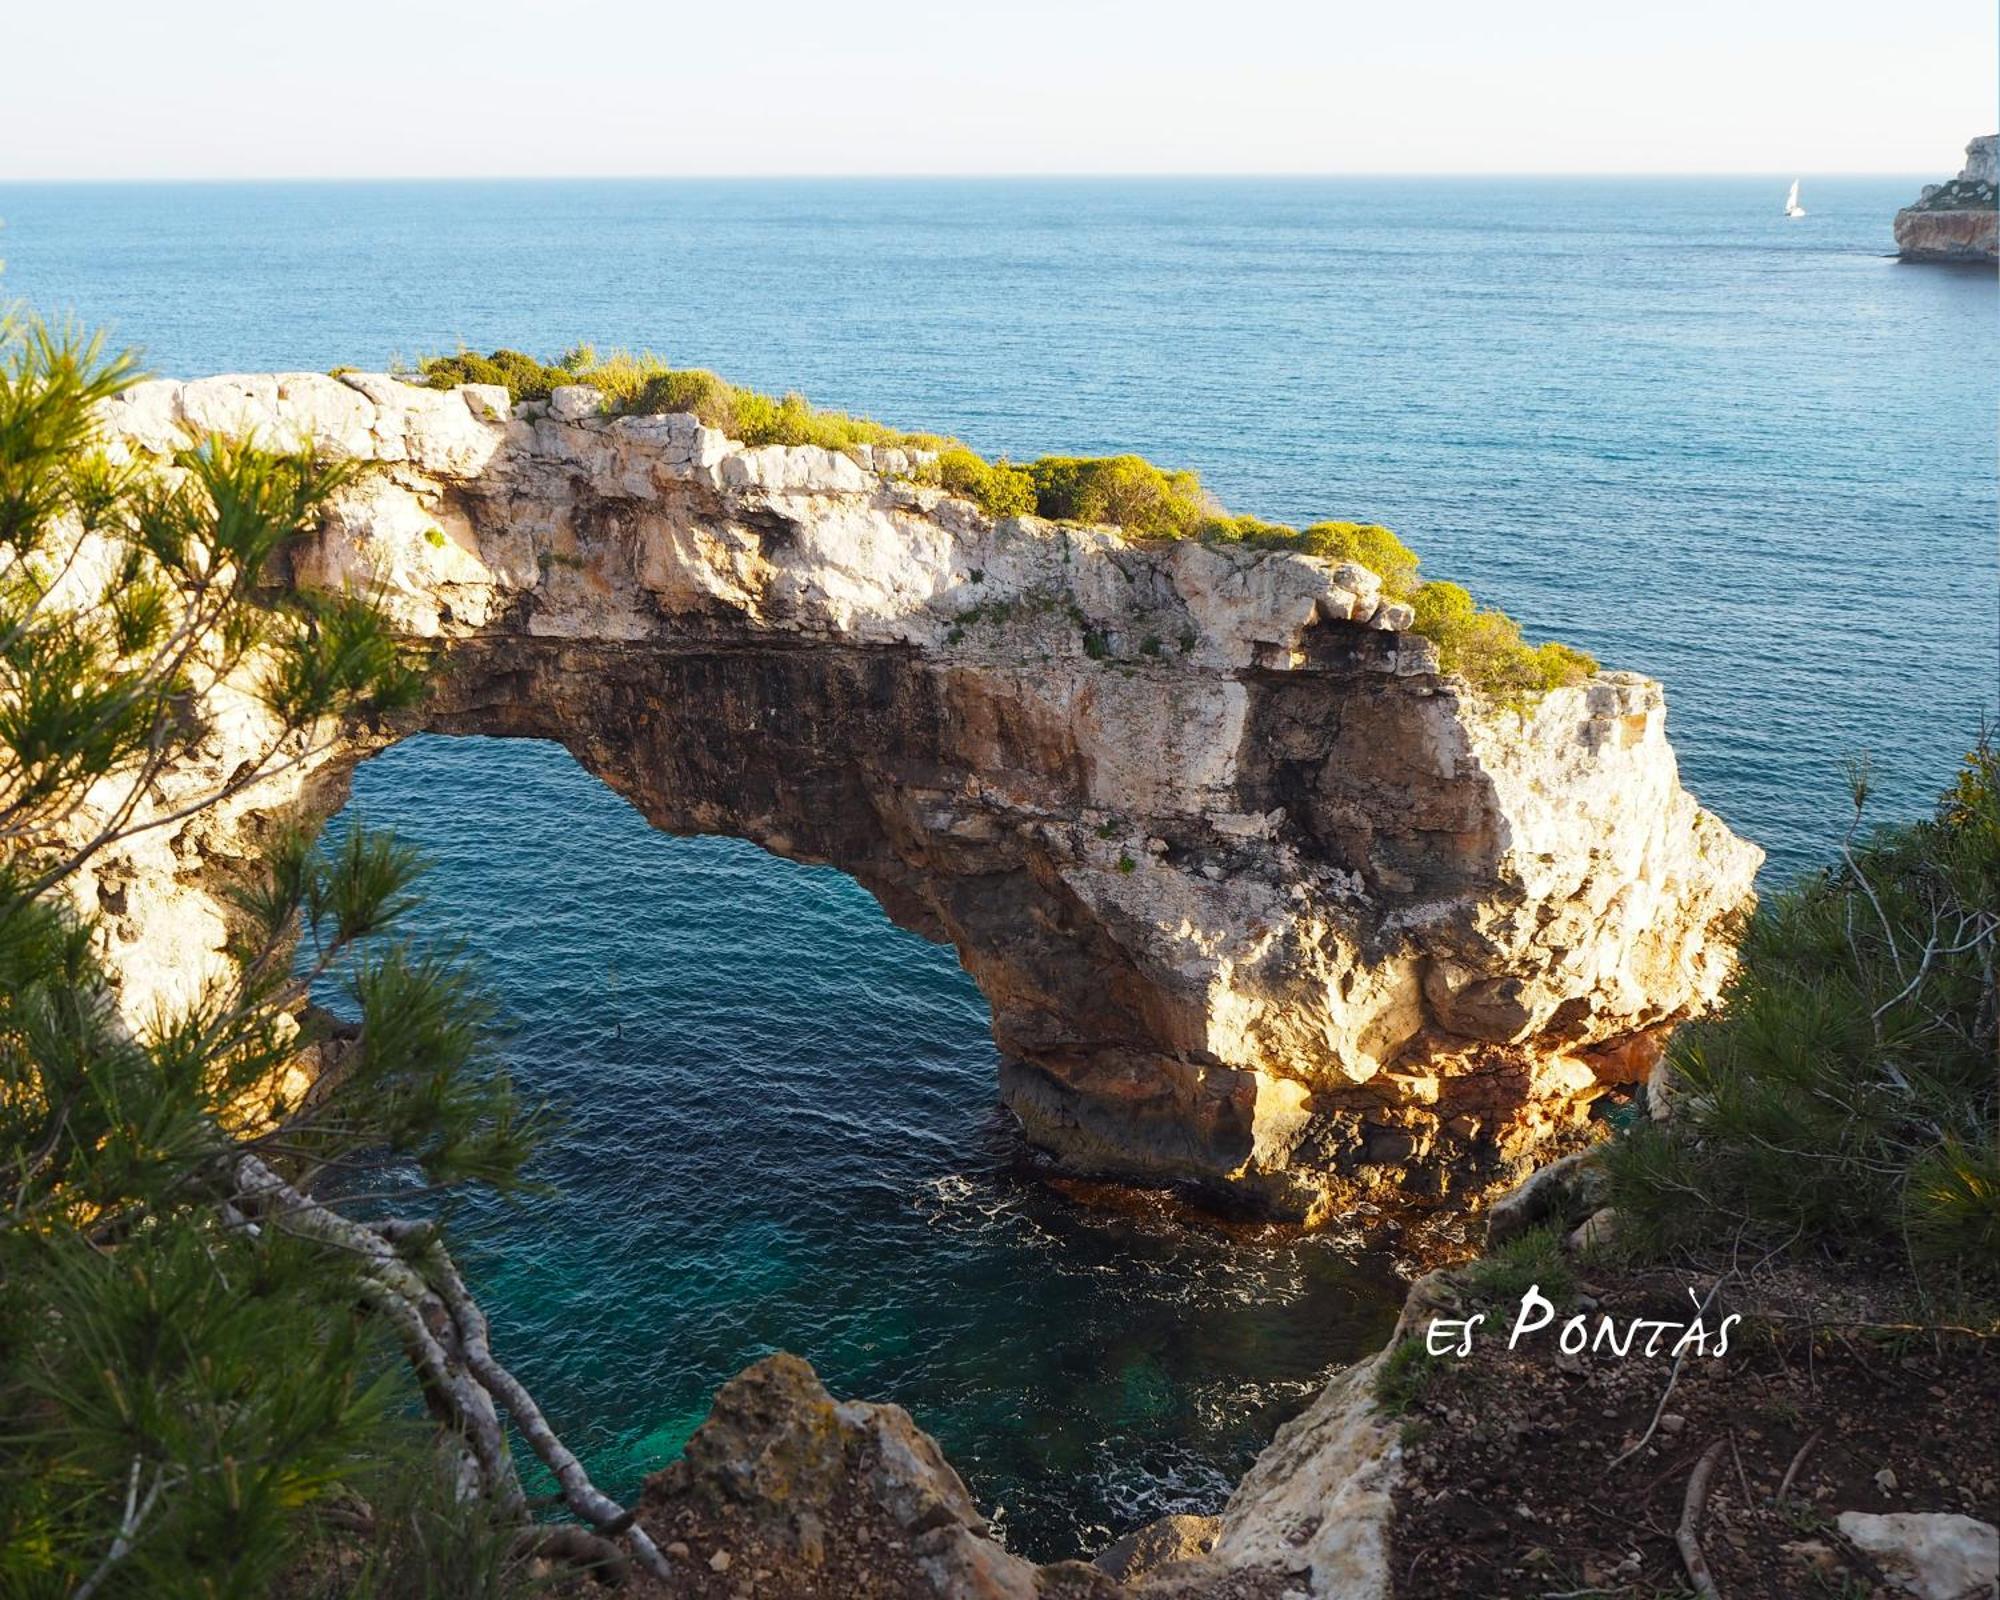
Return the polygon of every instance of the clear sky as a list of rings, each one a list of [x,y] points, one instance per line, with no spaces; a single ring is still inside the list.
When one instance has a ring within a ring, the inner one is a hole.
[[[193,3],[10,0],[0,30],[9,64],[0,83],[0,179],[595,174],[1218,172],[1952,172],[1966,139],[1996,126],[1996,7],[1993,0],[1158,0],[1076,0],[687,3],[683,0],[197,0]]]

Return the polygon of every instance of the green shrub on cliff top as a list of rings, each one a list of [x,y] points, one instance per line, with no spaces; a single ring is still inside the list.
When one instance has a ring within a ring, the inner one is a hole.
[[[1553,641],[1532,647],[1524,641],[1519,624],[1505,613],[1478,606],[1466,589],[1453,583],[1430,580],[1416,589],[1412,603],[1415,613],[1413,630],[1436,643],[1444,670],[1458,673],[1488,692],[1507,697],[1536,694],[1583,681],[1596,670],[1597,662],[1586,653]]]
[[[1033,478],[1027,470],[1004,461],[990,463],[968,448],[956,444],[940,452],[936,460],[919,470],[919,478],[980,506],[989,516],[1000,517],[1034,514],[1038,504]]]
[[[1038,514],[1051,520],[1113,525],[1137,537],[1185,538],[1198,534],[1204,521],[1220,511],[1208,501],[1194,472],[1164,470],[1134,454],[1100,458],[1044,457],[1029,464],[1027,470],[1035,490]]]
[[[514,350],[497,350],[489,357],[470,352],[421,360],[418,371],[432,387],[449,388],[461,383],[503,383],[515,401],[545,400],[555,386],[583,384],[601,391],[607,411],[616,414],[689,413],[746,445],[816,445],[843,452],[862,445],[936,449],[950,442],[936,436],[906,432],[866,419],[816,408],[796,391],[777,397],[732,384],[706,369],[676,369],[649,353],[616,351],[602,358],[587,344],[568,351],[559,363],[550,366]]]
[[[1424,583],[1418,575],[1419,559],[1390,529],[1378,525],[1341,522],[1321,522],[1306,527],[1299,536],[1305,551],[1332,561],[1350,561],[1371,569],[1382,579],[1384,595],[1395,601],[1410,602]]]
[[[590,346],[578,346],[552,366],[511,350],[425,359],[419,371],[436,388],[469,382],[504,383],[515,400],[541,400],[560,384],[588,384],[603,393],[607,411],[619,414],[689,413],[746,445],[813,445],[850,453],[862,445],[934,451],[912,474],[999,517],[1034,514],[1053,521],[1113,526],[1133,538],[1193,539],[1299,551],[1331,561],[1358,563],[1380,576],[1387,599],[1415,605],[1414,631],[1437,644],[1443,671],[1460,675],[1481,690],[1511,701],[1586,680],[1598,665],[1584,652],[1556,643],[1528,646],[1517,623],[1503,613],[1478,607],[1462,587],[1421,579],[1418,558],[1392,531],[1379,525],[1329,521],[1300,528],[1227,513],[1190,470],[1163,469],[1135,454],[1095,457],[1050,456],[1022,465],[988,461],[955,439],[894,429],[868,419],[817,408],[795,391],[779,398],[734,385],[706,369],[676,369],[649,353],[617,351],[602,359]]]
[[[1377,573],[1387,599],[1414,604],[1413,630],[1437,644],[1442,670],[1460,675],[1481,690],[1510,702],[1588,680],[1598,666],[1588,654],[1560,643],[1526,644],[1518,624],[1502,612],[1480,608],[1460,585],[1421,580],[1418,557],[1392,531],[1379,525],[1327,521],[1301,529],[1223,512],[1192,472],[1163,470],[1135,455],[1104,458],[1051,457],[1031,462],[1024,471],[1035,489],[1036,513],[1052,520],[1111,524],[1136,537],[1184,538],[1299,551],[1334,562],[1354,562]]]
[[[684,412],[748,445],[812,445],[843,452],[866,446],[937,450],[952,442],[934,435],[909,432],[849,414],[818,408],[796,391],[777,396],[732,384],[707,369],[676,369],[649,352],[615,351],[601,359],[590,346],[579,346],[564,357],[563,367],[576,375],[570,381],[589,384],[605,393],[607,409],[619,414],[657,414]]]
[[[553,388],[580,380],[563,366],[548,366],[521,352],[502,348],[485,357],[469,350],[450,356],[428,358],[420,362],[418,370],[432,388],[448,389],[460,384],[504,385],[515,402],[546,399]]]
[[[1214,519],[1202,529],[1202,537],[1266,548],[1296,549],[1332,562],[1352,562],[1372,570],[1381,578],[1384,596],[1399,602],[1410,602],[1424,582],[1418,576],[1419,558],[1390,530],[1379,525],[1327,521],[1299,529],[1246,517]]]
[[[1204,524],[1200,536],[1265,547],[1295,549],[1334,562],[1354,562],[1378,574],[1386,599],[1412,605],[1415,615],[1411,630],[1436,644],[1442,670],[1462,676],[1482,691],[1514,704],[1552,689],[1585,682],[1597,669],[1597,662],[1586,653],[1558,642],[1528,645],[1517,622],[1503,612],[1479,607],[1464,587],[1448,582],[1423,580],[1419,574],[1420,559],[1392,531],[1379,525],[1342,522],[1320,522],[1299,530],[1246,518],[1219,518]]]

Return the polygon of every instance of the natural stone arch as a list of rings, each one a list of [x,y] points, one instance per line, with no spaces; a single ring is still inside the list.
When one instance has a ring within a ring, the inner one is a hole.
[[[1611,673],[1516,712],[1447,679],[1369,571],[1284,552],[1126,541],[1110,531],[1004,520],[907,480],[907,457],[736,445],[687,416],[602,418],[587,392],[513,410],[499,390],[430,391],[379,376],[282,375],[141,386],[108,411],[124,449],[162,453],[188,425],[298,440],[366,464],[292,568],[296,583],[377,583],[407,631],[441,657],[434,701],[407,726],[350,732],[294,777],[175,840],[177,877],[209,881],[278,817],[331,812],[354,762],[384,741],[417,730],[551,737],[668,831],[729,833],[854,875],[900,923],[951,943],[992,1006],[1006,1098],[1034,1139],[1080,1167],[1222,1188],[1285,1214],[1311,1215],[1367,1187],[1429,1196],[1520,1156],[1579,1117],[1604,1084],[1643,1072],[1662,1030],[1713,1000],[1728,964],[1724,925],[1745,905],[1758,856],[1679,789],[1657,684]],[[219,916],[197,881],[160,891],[160,862],[107,862],[139,987],[164,928]]]

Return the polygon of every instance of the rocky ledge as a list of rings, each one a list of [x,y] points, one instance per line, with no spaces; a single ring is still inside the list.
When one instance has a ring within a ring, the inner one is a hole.
[[[2000,134],[1975,137],[1966,147],[1966,163],[1956,178],[1942,185],[1925,185],[1917,202],[1897,212],[1893,226],[1898,249],[1903,260],[1926,262],[1994,262],[2000,259]]]
[[[288,576],[302,586],[370,585],[442,666],[430,707],[395,728],[350,729],[211,814],[146,834],[97,863],[90,885],[130,1015],[190,994],[220,968],[229,919],[224,889],[280,824],[329,814],[361,758],[420,730],[553,738],[666,831],[741,835],[780,855],[848,871],[903,925],[952,944],[991,1004],[1006,1097],[1033,1141],[1078,1169],[1203,1186],[1308,1221],[1368,1194],[1466,1198],[1574,1127],[1606,1088],[1644,1075],[1666,1030],[1714,1001],[1760,857],[1680,788],[1658,684],[1614,671],[1516,708],[1449,676],[1371,571],[1291,552],[1124,538],[1112,529],[1001,519],[915,481],[906,453],[742,446],[686,415],[607,416],[585,388],[514,408],[500,389],[429,390],[383,375],[281,374],[142,384],[105,408],[113,451],[162,461],[195,429],[310,446],[357,469]],[[260,737],[254,700],[213,726],[206,777],[234,770]],[[162,811],[204,773],[164,781]]]

